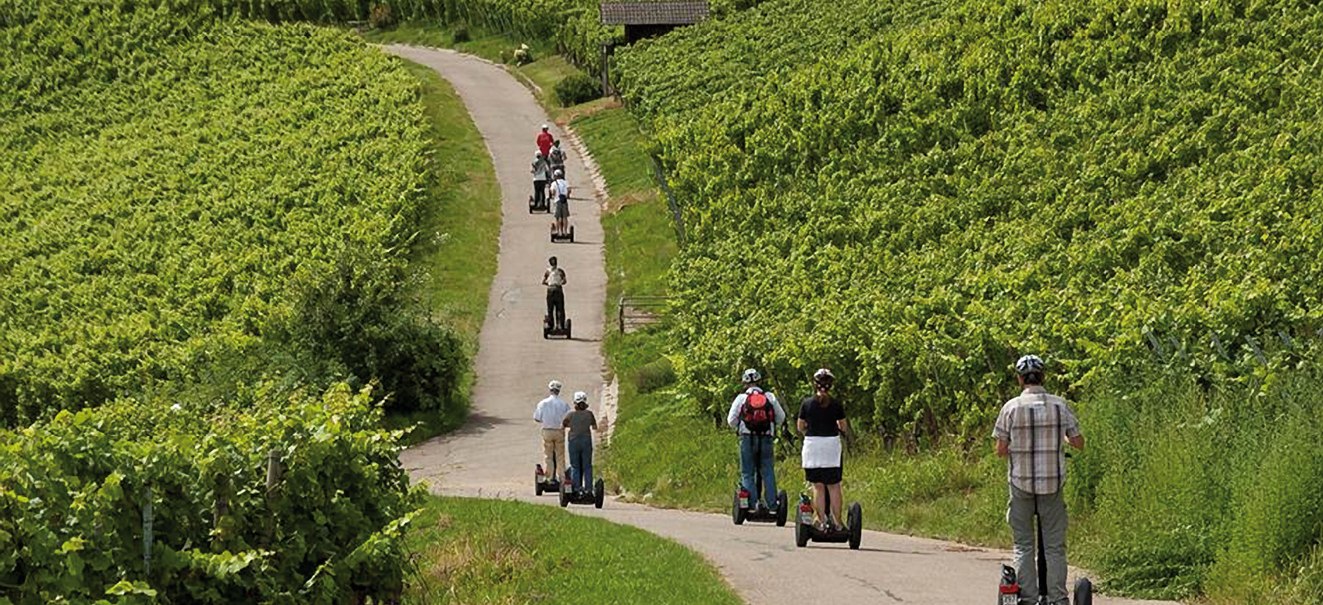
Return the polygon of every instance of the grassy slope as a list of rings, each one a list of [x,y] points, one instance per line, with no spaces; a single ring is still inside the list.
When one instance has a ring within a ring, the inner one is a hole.
[[[503,501],[453,498],[431,498],[409,537],[409,549],[417,562],[419,574],[406,593],[404,603],[501,603],[534,602],[574,604],[582,603],[733,604],[740,602],[711,566],[689,549],[639,529],[576,515],[548,506]]]

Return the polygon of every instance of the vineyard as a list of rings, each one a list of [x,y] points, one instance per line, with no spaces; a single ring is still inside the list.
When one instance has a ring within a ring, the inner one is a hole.
[[[682,382],[706,406],[716,405],[727,377],[745,364],[762,364],[777,380],[794,385],[818,364],[841,368],[869,423],[893,434],[972,434],[983,429],[1008,391],[1005,365],[1020,351],[1046,352],[1070,388],[1086,387],[1104,371],[1155,358],[1154,338],[1212,376],[1263,374],[1298,357],[1297,348],[1320,328],[1321,230],[1311,218],[1323,212],[1317,120],[1323,74],[1320,12],[1308,1],[1202,7],[1112,2],[1027,4],[969,1],[920,19],[928,3],[894,3],[889,10],[914,22],[889,28],[836,59],[799,68],[801,52],[758,55],[759,80],[697,69],[694,56],[713,52],[701,28],[629,51],[621,59],[622,83],[649,81],[657,63],[674,62],[666,87],[637,84],[623,93],[652,120],[691,239],[673,271],[680,339],[675,351]],[[792,2],[763,4],[768,30],[776,31],[776,6],[795,13]],[[668,96],[715,99],[699,109]]]
[[[0,602],[345,602],[352,597],[386,599],[400,593],[405,563],[398,541],[417,503],[396,458],[396,435],[381,429],[382,401],[397,409],[452,409],[460,405],[469,352],[462,340],[411,299],[405,264],[435,171],[416,81],[391,60],[343,32],[295,24],[277,26],[224,19],[185,3],[36,2],[0,0],[0,73],[9,85],[0,92],[0,178],[6,189],[0,216],[0,426],[22,427],[0,435]]]

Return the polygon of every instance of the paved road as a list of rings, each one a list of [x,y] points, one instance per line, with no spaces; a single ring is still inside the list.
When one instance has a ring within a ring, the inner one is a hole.
[[[577,244],[553,244],[548,241],[549,217],[528,214],[529,170],[538,125],[549,121],[528,90],[500,67],[470,56],[444,51],[390,45],[387,51],[431,67],[452,83],[470,111],[492,157],[504,200],[499,261],[480,338],[472,416],[465,428],[402,452],[401,459],[415,481],[426,481],[437,493],[526,500],[552,504],[553,497],[536,498],[532,492],[532,467],[541,454],[537,428],[531,419],[532,408],[552,376],[564,381],[567,391],[587,390],[595,407],[603,390],[604,363],[599,346],[604,325],[605,272],[598,204],[588,200],[570,202]],[[762,605],[801,605],[807,602],[851,603],[968,604],[993,602],[1003,552],[867,531],[860,551],[853,552],[838,544],[795,549],[792,528],[757,524],[734,527],[728,516],[658,509],[609,501],[603,510],[572,506],[573,511],[637,526],[693,547],[714,563],[746,602]],[[548,255],[556,255],[568,274],[567,311],[575,326],[574,341],[544,340],[539,329],[545,306],[540,278]],[[566,168],[577,198],[591,198],[583,162],[572,149]],[[1120,605],[1152,602],[1099,598],[1098,603]]]

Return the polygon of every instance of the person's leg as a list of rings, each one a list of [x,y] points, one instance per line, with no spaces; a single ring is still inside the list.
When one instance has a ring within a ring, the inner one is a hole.
[[[563,475],[568,469],[568,457],[565,433],[563,430],[557,430],[555,438],[556,444],[556,454],[560,462],[560,473]]]
[[[754,445],[753,437],[749,435],[740,435],[739,440],[741,475],[741,487],[750,494],[750,498],[749,505],[752,507],[759,497],[755,490],[755,479],[754,474],[755,468],[754,449]]]
[[[546,294],[546,314],[548,318],[552,323],[552,327],[555,327],[555,296],[558,290],[554,288],[548,288]]]
[[[546,203],[546,180],[534,180],[534,198],[536,206],[541,207]]]
[[[582,453],[583,472],[582,470],[584,489],[589,490],[593,489],[593,444],[591,436],[587,436],[583,438],[584,442]]]
[[[1034,519],[1034,499],[1032,495],[1011,486],[1008,504],[1007,520],[1013,535],[1013,555],[1018,583],[1020,587],[1020,597],[1022,601],[1036,601],[1038,594],[1037,567],[1034,549],[1035,542]]]
[[[1066,538],[1068,523],[1066,507],[1062,493],[1059,491],[1053,494],[1038,496],[1038,517],[1043,530],[1043,546],[1047,563],[1047,579],[1046,584],[1048,601],[1051,605],[1059,605],[1069,603],[1066,589],[1067,577]]]
[[[553,324],[557,329],[563,329],[565,324],[565,309],[563,288],[556,288],[551,291],[552,304],[551,305],[551,313]]]
[[[544,470],[552,480],[559,481],[556,471],[555,462],[555,446],[551,431],[544,429],[542,431],[542,438],[544,454],[544,461],[543,466]]]
[[[827,518],[826,501],[827,490],[825,484],[821,483],[813,483],[814,493],[814,499],[813,504],[814,510],[820,524],[825,523]]]
[[[583,460],[582,459],[582,438],[577,437],[569,440],[569,459],[571,478],[571,484],[574,490],[578,491],[582,489]]]
[[[777,488],[775,478],[773,439],[770,435],[757,436],[759,450],[759,466],[763,484],[763,503],[769,510],[777,507]]]
[[[837,482],[826,486],[830,496],[830,506],[832,518],[837,526],[844,526],[844,520],[841,514],[842,506],[842,496],[841,483]]]

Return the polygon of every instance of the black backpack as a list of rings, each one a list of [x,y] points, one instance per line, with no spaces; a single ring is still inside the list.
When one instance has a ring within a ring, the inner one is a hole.
[[[746,429],[752,433],[759,434],[770,434],[775,421],[775,413],[770,399],[760,390],[752,390],[747,396],[739,412],[739,416]]]

